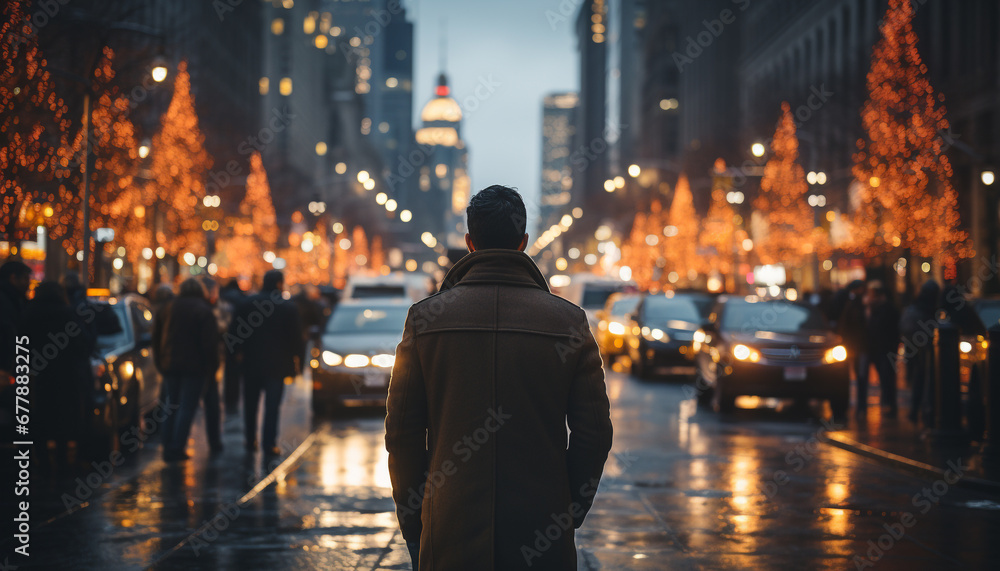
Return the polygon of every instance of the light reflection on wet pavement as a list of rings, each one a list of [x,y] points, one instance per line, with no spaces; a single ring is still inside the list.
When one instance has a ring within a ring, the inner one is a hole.
[[[843,569],[873,563],[875,567],[917,569],[988,568],[1000,551],[993,539],[1000,529],[996,499],[950,486],[935,504],[920,494],[935,493],[933,482],[911,476],[818,441],[826,429],[816,414],[747,409],[725,418],[698,409],[681,382],[642,382],[613,371],[608,378],[615,429],[615,445],[594,507],[577,536],[580,569],[764,569],[787,568]],[[286,394],[281,432],[283,455],[302,454],[296,461],[281,465],[274,482],[237,504],[271,470],[244,459],[239,419],[226,422],[226,454],[210,460],[203,445],[189,462],[169,467],[157,459],[158,446],[148,446],[134,463],[118,468],[88,506],[34,529],[32,569],[410,569],[409,559],[394,518],[380,413],[310,423],[308,382],[300,379]],[[52,485],[43,512],[58,514],[63,491],[73,494],[74,482]],[[199,416],[193,438],[199,442],[203,434]]]

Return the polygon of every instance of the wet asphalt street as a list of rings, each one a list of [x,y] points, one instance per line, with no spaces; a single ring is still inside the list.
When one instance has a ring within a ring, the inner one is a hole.
[[[699,409],[683,381],[641,382],[620,371],[608,372],[616,440],[594,508],[577,535],[580,569],[988,569],[1000,559],[1000,499],[904,473],[821,442],[830,425],[822,420],[823,411],[741,410],[727,418]],[[204,444],[193,447],[196,456],[184,464],[163,464],[155,438],[128,462],[97,478],[92,471],[33,484],[33,522],[30,559],[9,556],[6,569],[230,569],[239,571],[297,569],[410,569],[410,563],[394,517],[380,415],[376,412],[347,419],[311,420],[308,380],[299,379],[286,393],[280,435],[283,456],[268,466],[243,454],[240,419],[227,419],[224,455],[211,459]],[[192,439],[203,443],[203,425],[199,414]]]

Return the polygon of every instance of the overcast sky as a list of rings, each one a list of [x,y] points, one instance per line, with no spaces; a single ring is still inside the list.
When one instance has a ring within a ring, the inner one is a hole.
[[[510,0],[485,2],[464,0],[406,0],[408,16],[415,25],[415,47],[414,92],[415,120],[419,122],[419,111],[432,96],[441,64],[441,39],[445,28],[447,39],[446,67],[453,95],[463,108],[464,118],[462,134],[470,149],[470,171],[474,192],[491,184],[504,184],[518,188],[528,201],[537,205],[541,163],[541,113],[543,95],[556,91],[576,91],[578,82],[576,41],[572,31],[572,21],[581,0]],[[560,10],[560,3],[563,11],[572,10],[564,19]],[[538,211],[529,203],[529,216]],[[482,99],[476,97],[477,86]]]

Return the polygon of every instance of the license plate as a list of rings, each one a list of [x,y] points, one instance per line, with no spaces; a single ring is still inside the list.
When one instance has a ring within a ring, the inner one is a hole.
[[[802,381],[806,379],[807,375],[807,369],[804,367],[784,367],[784,377],[786,381]]]
[[[364,386],[369,387],[382,387],[387,385],[387,374],[379,371],[375,371],[371,373],[365,373],[364,378]]]

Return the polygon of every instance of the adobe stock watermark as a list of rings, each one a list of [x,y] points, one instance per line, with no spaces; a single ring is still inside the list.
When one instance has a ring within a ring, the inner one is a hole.
[[[552,31],[556,31],[559,25],[565,24],[575,18],[581,8],[586,0],[560,0],[555,9],[550,8],[545,10],[544,14],[549,25]]]
[[[720,11],[718,18],[710,20],[703,20],[701,25],[705,28],[693,36],[687,36],[683,53],[675,51],[672,55],[673,60],[679,72],[683,72],[685,66],[693,64],[695,60],[721,36],[727,26],[732,24],[736,21],[738,13],[731,9],[727,8]],[[741,13],[750,6],[750,0],[731,0]]]
[[[825,87],[825,83],[810,85],[809,93],[804,103],[797,105],[793,110],[793,120],[795,127],[799,129],[813,118],[816,112],[822,109],[836,94]],[[738,188],[746,184],[749,176],[754,176],[768,161],[767,155],[746,159],[736,170],[737,174],[732,177],[733,188]],[[768,148],[772,147],[773,139],[767,139],[763,144]]]
[[[906,534],[907,530],[915,526],[918,520],[913,512],[903,512],[895,522],[881,524],[885,532],[874,539],[868,540],[867,544],[868,548],[863,555],[854,554],[851,560],[856,569],[860,570],[874,566],[886,556]],[[971,466],[964,466],[960,460],[947,462],[947,469],[942,477],[912,496],[911,505],[920,513],[917,515],[924,515],[936,505],[940,504],[941,498],[948,493],[951,487],[964,477],[965,473]]]
[[[458,472],[460,465],[450,459],[445,459],[437,470],[425,472],[425,481],[416,488],[410,488],[405,503],[397,506],[396,510],[401,526],[408,517],[418,515],[425,497],[432,497],[435,492],[443,487],[448,478],[454,475]],[[482,426],[477,428],[469,434],[456,441],[451,448],[452,453],[459,457],[462,464],[467,463],[512,416],[502,411],[502,407],[485,409],[487,414]]]
[[[416,172],[418,168],[424,165],[433,153],[434,147],[439,144],[453,144],[453,142],[441,139],[419,144],[407,155],[398,154],[396,168],[385,178],[390,190],[395,191],[398,184],[402,183]],[[504,84],[494,78],[492,74],[477,77],[477,83],[470,94],[461,100],[460,105],[466,119],[480,108],[482,104],[494,95]]]
[[[598,491],[600,480],[596,478],[592,478],[579,487],[579,501],[573,501],[565,512],[550,514],[551,523],[543,529],[536,529],[534,535],[534,541],[531,545],[525,544],[520,545],[520,552],[527,566],[531,567],[536,559],[540,557],[568,532],[577,528],[579,523],[589,510],[591,504]]]
[[[37,37],[39,30],[47,26],[50,21],[61,11],[62,7],[68,5],[71,0],[37,0],[34,4],[39,8],[30,15],[26,15],[23,20],[22,27],[14,27],[7,33],[10,38],[10,44],[12,49],[17,47],[22,44],[26,44],[31,39]]]

